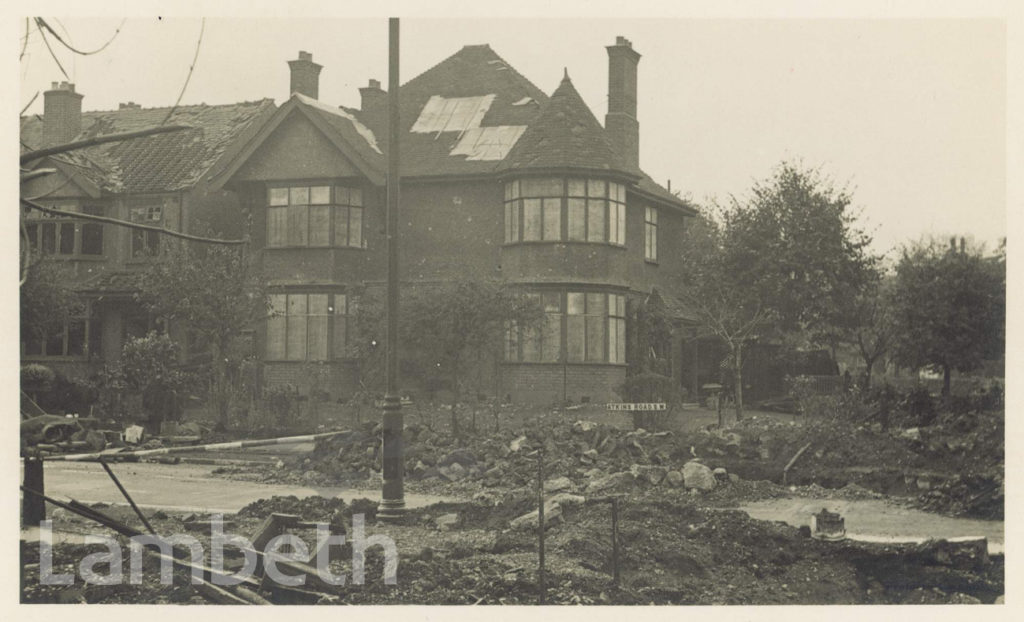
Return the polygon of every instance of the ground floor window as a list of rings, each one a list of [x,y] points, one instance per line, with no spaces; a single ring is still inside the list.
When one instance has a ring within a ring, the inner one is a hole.
[[[345,293],[289,293],[271,294],[271,312],[266,321],[266,359],[271,360],[314,361],[342,358],[348,342],[349,299]]]
[[[543,304],[546,318],[541,327],[529,328],[510,324],[506,327],[505,344],[505,357],[507,361],[522,362],[625,363],[625,295],[605,292],[548,291],[534,294]]]
[[[23,335],[23,356],[38,357],[76,357],[97,356],[101,354],[101,325],[98,319],[89,317],[86,312],[79,316],[70,317],[60,325],[55,327],[45,335]]]

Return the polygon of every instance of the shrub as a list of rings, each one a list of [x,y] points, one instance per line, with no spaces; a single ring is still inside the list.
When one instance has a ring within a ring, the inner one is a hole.
[[[40,364],[28,364],[21,367],[20,380],[22,389],[28,392],[44,392],[51,389],[56,379],[56,375],[54,371],[48,367]]]

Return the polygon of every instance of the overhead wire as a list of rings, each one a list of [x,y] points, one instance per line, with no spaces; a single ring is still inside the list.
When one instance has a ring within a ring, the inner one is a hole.
[[[201,46],[205,29],[205,18],[203,18],[201,24],[199,35],[196,46],[194,56],[184,83],[176,101],[163,120],[160,125],[166,124],[174,113],[179,105],[187,88],[194,70]]]

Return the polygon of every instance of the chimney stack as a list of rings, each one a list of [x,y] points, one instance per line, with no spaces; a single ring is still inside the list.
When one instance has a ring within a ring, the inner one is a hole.
[[[619,155],[628,166],[639,169],[639,126],[637,118],[637,70],[640,54],[633,50],[631,41],[621,36],[617,36],[615,45],[607,46],[609,61],[609,76],[608,109],[605,126],[611,140]]]
[[[82,95],[75,92],[75,84],[66,82],[53,82],[50,90],[44,92],[43,139],[46,147],[67,143],[73,141],[81,131]]]
[[[318,99],[318,79],[322,66],[313,62],[311,53],[299,50],[298,59],[289,61],[290,73],[290,93],[300,93],[314,99]]]
[[[361,97],[361,112],[374,112],[383,111],[387,103],[387,92],[381,88],[380,80],[370,79],[367,86],[359,89]]]

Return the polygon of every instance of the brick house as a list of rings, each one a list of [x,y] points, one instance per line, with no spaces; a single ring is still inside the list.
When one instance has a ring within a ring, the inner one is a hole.
[[[677,286],[681,259],[676,246],[694,208],[654,182],[639,166],[637,68],[640,56],[622,36],[608,48],[609,106],[603,127],[566,76],[548,96],[485,45],[467,46],[401,86],[401,273],[404,284],[425,286],[458,278],[512,283],[541,298],[547,314],[546,330],[536,340],[514,333],[503,335],[504,355],[479,367],[473,381],[477,392],[539,403],[613,400],[626,375],[627,306],[655,295],[685,320],[685,314],[667,293]],[[375,79],[362,88],[359,110],[318,101],[320,67],[306,51],[290,62],[292,96],[278,108],[269,99],[224,106],[180,106],[167,122],[191,126],[190,130],[94,147],[33,162],[32,167],[55,167],[59,173],[25,183],[22,194],[70,211],[80,210],[195,232],[211,224],[228,238],[247,234],[270,290],[274,314],[255,330],[255,349],[262,359],[262,385],[290,384],[309,391],[313,370],[326,371],[331,397],[342,398],[355,390],[359,369],[346,351],[356,336],[351,314],[362,292],[383,287],[386,275],[385,184],[387,95]],[[26,211],[30,243],[68,263],[88,311],[44,343],[22,342],[22,360],[46,363],[61,371],[85,374],[119,354],[122,341],[155,325],[132,300],[140,270],[161,243],[158,236],[109,225],[42,219]],[[21,118],[22,149],[159,125],[170,110],[125,104],[115,111],[81,112],[81,95],[65,82],[44,93],[44,115]],[[677,330],[671,342],[658,348],[682,386],[696,384],[696,352],[683,346],[685,330]],[[417,378],[403,378],[402,386],[416,388]],[[183,336],[182,327],[170,326],[171,335]]]
[[[141,130],[167,123],[185,125],[190,129],[82,149],[29,162],[27,168],[54,168],[56,173],[22,183],[21,194],[44,205],[67,211],[100,215],[194,233],[212,229],[229,236],[242,233],[237,200],[233,193],[212,189],[208,180],[276,108],[271,100],[212,106],[179,106],[168,119],[169,107],[144,109],[133,103],[121,104],[117,110],[82,112],[83,95],[65,81],[44,92],[44,114],[24,116],[20,121],[21,150],[25,151],[105,135]],[[118,358],[124,341],[156,327],[156,321],[133,301],[139,274],[163,243],[159,234],[105,224],[50,216],[35,210],[22,211],[29,245],[65,265],[68,279],[85,301],[82,317],[69,319],[61,330],[43,340],[21,336],[21,361],[42,363],[69,376],[87,377],[108,361]],[[183,327],[162,327],[179,336]]]
[[[622,36],[609,48],[609,109],[604,128],[582,100],[567,74],[550,96],[522,76],[487,45],[467,46],[401,86],[401,277],[404,284],[427,284],[456,279],[491,280],[514,284],[540,297],[547,313],[547,328],[537,340],[506,334],[504,358],[480,366],[475,380],[478,392],[540,403],[616,400],[614,389],[626,379],[626,302],[676,287],[680,258],[674,249],[694,208],[654,182],[639,166],[639,125],[637,119],[637,53]],[[384,285],[386,270],[385,209],[386,94],[375,79],[362,89],[359,110],[331,105],[318,101],[320,66],[304,51],[290,65],[292,95],[222,169],[212,184],[236,192],[249,218],[254,249],[271,290],[275,313],[257,333],[265,384],[309,385],[310,363],[328,370],[333,396],[352,392],[358,371],[344,352],[354,338],[350,313],[361,291]],[[678,337],[665,347],[682,382],[682,348]],[[416,378],[404,378],[402,386],[415,386]]]

